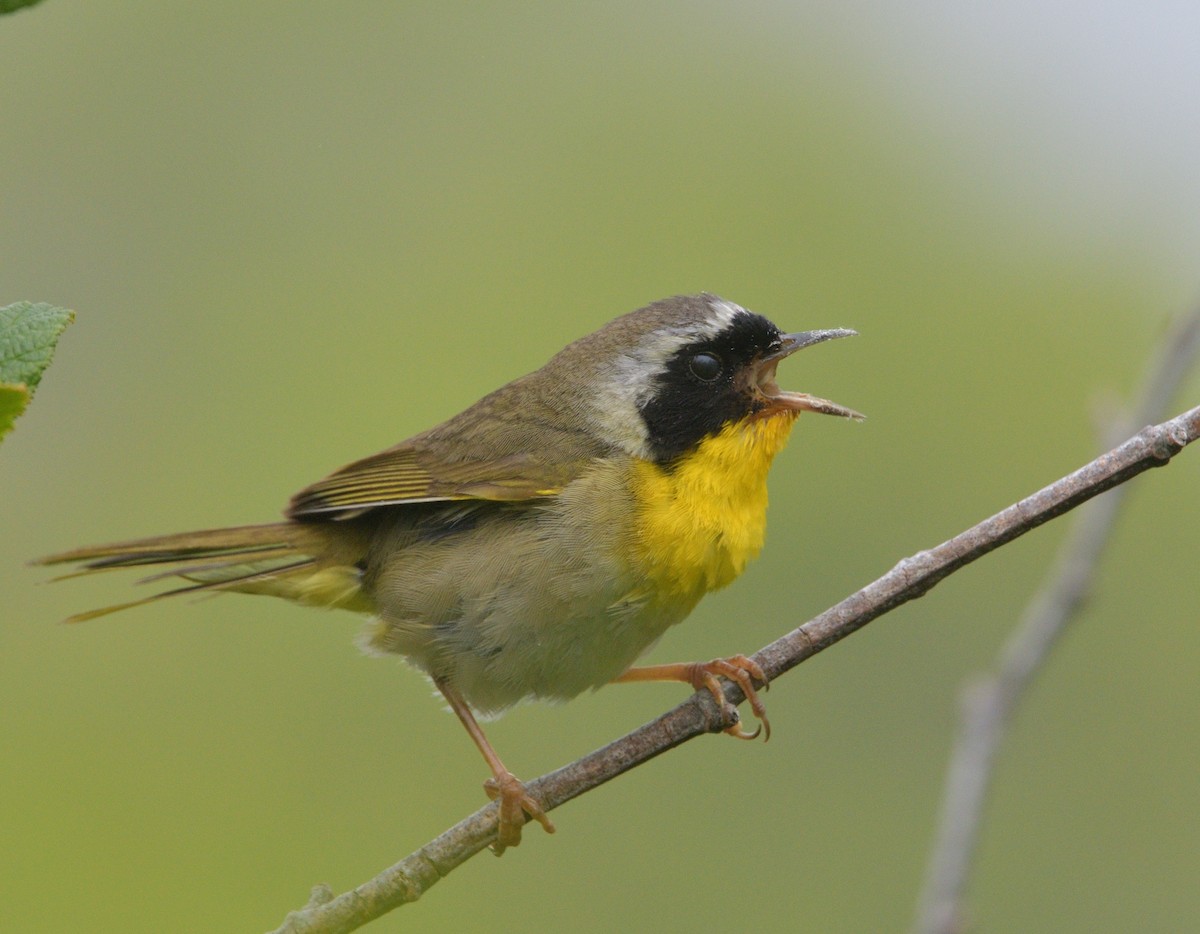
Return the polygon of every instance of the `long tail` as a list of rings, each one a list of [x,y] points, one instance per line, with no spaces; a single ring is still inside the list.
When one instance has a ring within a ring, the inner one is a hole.
[[[313,526],[292,522],[204,530],[80,548],[34,560],[39,565],[77,564],[79,569],[55,579],[59,580],[117,569],[141,567],[166,567],[140,581],[144,583],[174,577],[189,581],[187,585],[156,593],[141,599],[80,613],[68,618],[67,622],[80,622],[173,596],[218,591],[266,594],[309,605],[366,611],[370,608],[361,590],[360,570],[351,563],[331,562],[327,556],[329,541]]]

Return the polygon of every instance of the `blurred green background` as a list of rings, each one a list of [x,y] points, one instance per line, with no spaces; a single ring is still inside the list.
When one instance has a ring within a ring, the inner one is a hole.
[[[359,620],[242,596],[162,605],[72,628],[56,624],[70,612],[128,598],[127,581],[116,577],[46,586],[28,558],[73,545],[191,528],[272,520],[298,487],[452,414],[613,316],[672,293],[710,289],[795,329],[853,325],[863,334],[788,362],[781,381],[868,412],[865,425],[806,417],[773,472],[768,547],[757,565],[662,641],[653,660],[692,659],[755,649],[890,568],[1091,458],[1098,414],[1134,385],[1169,316],[1197,299],[1199,278],[1200,13],[1181,4],[967,6],[932,2],[506,4],[49,2],[0,20],[0,304],[28,298],[74,307],[78,315],[28,412],[0,450],[0,885],[4,931],[259,931],[275,927],[318,881],[345,891],[481,805],[481,759],[422,679],[396,661],[363,658],[353,644]],[[733,924],[767,930],[894,931],[908,926],[930,842],[961,682],[993,657],[1067,528],[1059,521],[993,556],[782,679],[767,698],[776,735],[768,746],[705,737],[560,810],[554,839],[535,830],[503,861],[482,855],[373,931],[695,930]],[[1094,597],[1021,710],[999,767],[971,895],[971,917],[987,931],[1180,931],[1200,918],[1199,704],[1196,567],[1200,457],[1189,451],[1173,467],[1138,479]],[[532,778],[612,739],[683,698],[677,686],[611,688],[561,707],[525,706],[489,729],[515,772]],[[1200,395],[1195,377],[1177,409]]]

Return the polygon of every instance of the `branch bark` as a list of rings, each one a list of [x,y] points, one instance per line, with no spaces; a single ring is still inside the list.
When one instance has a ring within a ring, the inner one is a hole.
[[[959,730],[948,766],[939,822],[917,911],[914,934],[956,934],[965,928],[963,897],[975,851],[996,756],[1016,708],[1052,650],[1088,596],[1098,561],[1108,541],[1127,490],[1122,488],[1090,506],[1077,518],[1042,586],[1026,608],[1021,619],[1000,650],[989,674],[975,677],[963,690]],[[1118,438],[1161,415],[1200,352],[1200,309],[1180,319],[1165,339],[1150,368],[1135,410],[1106,432]]]
[[[1162,466],[1200,435],[1200,406],[1165,422],[1146,428],[1110,452],[938,546],[905,559],[880,578],[753,655],[771,681],[866,625],[877,617],[925,593],[951,573],[1059,515],[1153,467]],[[428,888],[489,844],[495,833],[497,805],[489,804],[369,881],[334,898],[326,887],[317,887],[307,907],[290,913],[274,934],[345,934],[401,905],[418,899]],[[720,731],[737,719],[735,706],[745,698],[735,684],[725,686],[726,705],[721,710],[703,690],[672,710],[618,740],[528,784],[532,793],[550,810],[701,734]]]

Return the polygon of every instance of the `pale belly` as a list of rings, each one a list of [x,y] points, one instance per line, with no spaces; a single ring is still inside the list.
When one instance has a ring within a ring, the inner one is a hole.
[[[556,496],[530,508],[490,517],[467,532],[402,550],[377,577],[373,596],[378,615],[365,640],[369,649],[400,654],[434,677],[447,679],[480,714],[495,713],[526,698],[565,699],[607,683],[628,668],[669,627],[685,617],[696,601],[657,601],[647,581],[631,567],[629,545],[634,529],[629,499],[616,484],[625,482],[628,464],[600,466]]]

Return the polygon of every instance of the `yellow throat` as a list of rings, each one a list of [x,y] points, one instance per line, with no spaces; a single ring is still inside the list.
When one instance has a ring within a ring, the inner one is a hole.
[[[785,445],[798,412],[786,411],[774,415],[732,423],[715,435],[705,438],[697,448],[668,469],[648,461],[636,462],[631,486],[637,505],[634,551],[639,560],[634,566],[647,577],[661,599],[696,603],[706,592],[729,585],[760,551],[764,541],[767,500],[766,478],[774,457]]]

